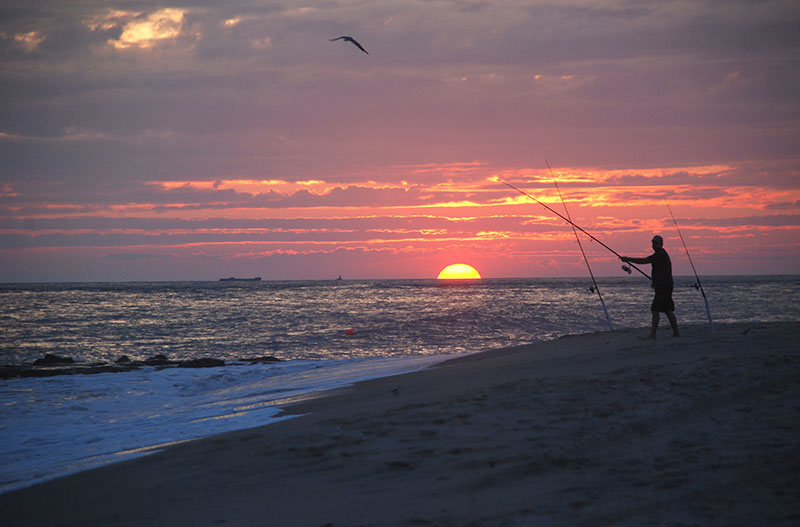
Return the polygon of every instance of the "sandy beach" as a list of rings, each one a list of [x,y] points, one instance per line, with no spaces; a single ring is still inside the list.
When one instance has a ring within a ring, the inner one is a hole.
[[[4,525],[143,525],[348,526],[795,525],[800,519],[800,323],[720,324],[712,335],[706,326],[686,326],[680,338],[641,339],[643,328],[576,336],[467,356],[421,372],[374,380],[303,401],[285,401],[285,411],[298,416],[278,423],[176,445],[151,455],[54,480],[0,496]]]

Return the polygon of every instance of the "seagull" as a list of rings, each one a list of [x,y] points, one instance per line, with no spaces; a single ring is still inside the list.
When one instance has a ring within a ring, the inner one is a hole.
[[[340,37],[328,40],[331,41],[344,40],[344,41],[352,43],[362,51],[367,54],[370,54],[361,46],[362,45],[353,38],[349,36],[342,36]]]

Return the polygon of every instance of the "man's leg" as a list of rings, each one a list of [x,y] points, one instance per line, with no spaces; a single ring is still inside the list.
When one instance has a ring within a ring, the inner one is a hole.
[[[677,337],[681,335],[679,335],[677,321],[673,311],[667,311],[666,315],[669,321],[673,331],[673,337]]]
[[[659,324],[660,318],[659,312],[657,311],[652,311],[652,325],[651,330],[650,337],[654,339],[656,338],[657,329]]]

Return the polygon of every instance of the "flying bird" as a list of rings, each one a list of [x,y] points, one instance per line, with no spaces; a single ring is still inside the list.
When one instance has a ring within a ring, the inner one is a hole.
[[[347,42],[349,42],[353,44],[359,49],[364,52],[364,53],[369,54],[362,46],[362,45],[353,38],[349,36],[342,36],[337,38],[331,39],[329,39],[331,42],[339,40],[343,40]]]

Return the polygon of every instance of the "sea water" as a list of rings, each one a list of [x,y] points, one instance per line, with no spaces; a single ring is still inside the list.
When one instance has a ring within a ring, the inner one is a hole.
[[[124,355],[139,361],[160,353],[173,361],[209,357],[225,360],[225,367],[195,369],[147,367],[127,372],[0,380],[0,493],[53,477],[152,451],[174,442],[271,423],[281,418],[278,406],[294,398],[367,379],[421,369],[453,355],[555,338],[561,335],[609,330],[609,325],[598,298],[585,278],[551,279],[487,279],[476,281],[396,280],[335,281],[40,284],[0,284],[0,364],[27,364],[48,353],[72,357],[77,363],[112,362]],[[705,277],[702,282],[716,323],[800,320],[800,276]],[[598,282],[614,327],[647,327],[652,294],[644,278],[600,278]],[[693,278],[677,277],[674,296],[680,324],[707,324],[705,306]],[[267,356],[278,358],[281,362],[251,365],[246,359]]]

